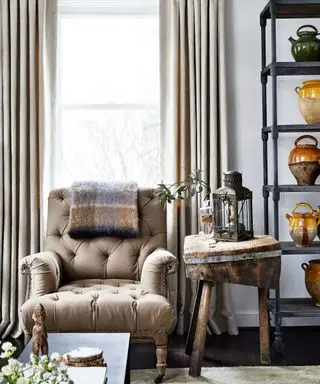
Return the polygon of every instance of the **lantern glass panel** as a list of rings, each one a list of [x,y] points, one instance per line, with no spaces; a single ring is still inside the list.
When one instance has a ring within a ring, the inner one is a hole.
[[[218,240],[222,240],[231,241],[236,238],[237,230],[237,201],[234,196],[214,194],[213,197],[213,220],[214,234],[214,238]]]
[[[247,239],[251,237],[252,237],[253,233],[252,226],[252,219],[251,204],[252,200],[247,198],[246,199],[238,201],[238,236],[239,240],[243,239]]]

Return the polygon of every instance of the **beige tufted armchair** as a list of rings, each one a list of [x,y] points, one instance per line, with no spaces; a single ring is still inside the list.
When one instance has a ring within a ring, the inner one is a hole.
[[[140,189],[138,195],[139,227],[139,238],[98,237],[93,239],[77,240],[70,238],[68,234],[68,226],[70,202],[70,189],[57,189],[50,193],[48,201],[48,219],[45,251],[25,257],[22,261],[22,271],[28,275],[28,300],[21,306],[20,321],[27,338],[31,336],[33,324],[31,316],[36,303],[42,303],[46,311],[46,328],[50,332],[129,332],[133,341],[138,339],[155,341],[159,379],[164,376],[166,365],[168,333],[173,321],[173,311],[168,299],[167,274],[173,272],[177,261],[176,257],[166,250],[166,221],[164,209],[153,194],[153,190]]]

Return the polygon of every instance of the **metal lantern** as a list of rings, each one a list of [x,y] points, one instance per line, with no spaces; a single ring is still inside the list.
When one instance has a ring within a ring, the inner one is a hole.
[[[242,174],[235,171],[229,171],[224,173],[224,186],[220,188],[214,193],[212,195],[213,217],[213,238],[219,241],[235,241],[235,242],[247,240],[253,237],[252,197],[252,192],[247,188],[242,186]]]

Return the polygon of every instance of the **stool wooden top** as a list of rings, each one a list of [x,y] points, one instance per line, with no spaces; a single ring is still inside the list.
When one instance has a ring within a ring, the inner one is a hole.
[[[199,235],[191,235],[185,237],[184,248],[184,260],[186,264],[211,263],[234,261],[281,256],[280,243],[271,236],[266,235],[256,236],[252,239],[246,241],[236,242],[229,242],[221,241],[216,243],[211,239],[202,240]]]

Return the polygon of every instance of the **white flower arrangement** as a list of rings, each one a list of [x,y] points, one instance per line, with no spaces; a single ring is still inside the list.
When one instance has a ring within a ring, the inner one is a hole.
[[[74,384],[73,382],[69,377],[67,371],[67,367],[61,363],[62,357],[57,353],[52,353],[50,357],[45,355],[44,355],[39,358],[35,355],[31,353],[29,362],[24,364],[13,358],[14,353],[16,349],[9,341],[2,344],[1,348],[3,352],[0,355],[0,357],[8,360],[8,364],[2,367],[0,374],[0,383],[16,384]]]

